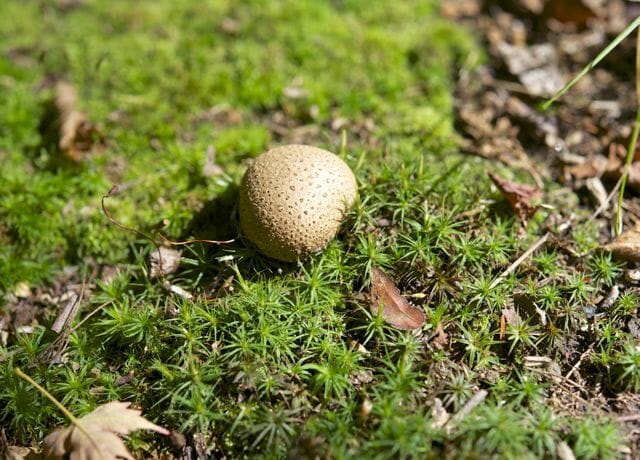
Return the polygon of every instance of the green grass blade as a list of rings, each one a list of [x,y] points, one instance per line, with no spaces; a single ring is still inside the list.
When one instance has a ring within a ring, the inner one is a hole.
[[[632,133],[625,160],[625,165],[621,180],[621,184],[616,213],[616,220],[615,231],[618,236],[622,231],[622,210],[625,188],[631,165],[635,156],[636,145],[640,131],[640,29],[637,34],[636,51],[636,87],[637,109],[636,118],[633,127]]]
[[[542,110],[547,110],[554,102],[568,91],[578,81],[598,64],[615,48],[640,25],[640,15],[603,50],[590,62],[568,83],[555,94],[552,98],[548,100],[541,106]]]

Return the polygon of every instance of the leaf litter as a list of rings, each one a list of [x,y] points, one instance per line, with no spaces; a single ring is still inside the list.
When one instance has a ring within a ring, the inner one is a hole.
[[[61,151],[66,158],[78,162],[83,160],[89,155],[101,152],[104,147],[104,136],[98,126],[90,121],[85,113],[77,109],[78,96],[75,88],[70,84],[66,82],[58,82],[55,87],[55,107],[58,113],[58,117],[59,139],[58,144]]]
[[[397,329],[406,330],[413,330],[421,328],[425,322],[425,314],[421,309],[411,305],[401,294],[394,281],[378,268],[372,266],[371,273],[371,307],[373,312],[377,314],[380,310],[385,321]]]
[[[56,429],[44,439],[44,451],[46,459],[95,460],[109,460],[121,458],[135,460],[120,437],[138,430],[151,430],[163,435],[170,435],[169,431],[149,421],[141,416],[141,411],[130,408],[131,403],[117,401],[113,401],[97,407],[93,412],[77,420],[77,425],[73,424],[68,427]]]
[[[540,201],[542,197],[542,191],[537,187],[513,182],[500,177],[494,173],[490,172],[488,174],[491,179],[505,197],[511,206],[517,216],[525,226],[537,211],[540,205]]]

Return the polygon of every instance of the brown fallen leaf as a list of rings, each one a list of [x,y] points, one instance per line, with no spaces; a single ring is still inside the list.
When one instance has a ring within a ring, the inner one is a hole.
[[[612,252],[616,256],[625,260],[635,262],[640,261],[640,222],[632,228],[625,231],[617,237],[614,240],[603,246],[604,250]]]
[[[133,431],[144,429],[152,430],[164,435],[169,435],[169,431],[150,422],[140,415],[141,411],[130,408],[128,402],[113,401],[98,407],[92,412],[78,420],[78,425],[73,424],[69,427],[56,429],[44,439],[44,450],[46,459],[97,460],[114,460],[120,458],[134,460],[119,435],[125,435]]]
[[[425,319],[425,315],[422,310],[409,304],[407,300],[401,296],[399,290],[391,279],[376,267],[372,267],[371,292],[371,307],[373,312],[376,313],[382,308],[382,316],[390,325],[402,330],[411,330],[420,328],[424,325]]]
[[[438,322],[434,333],[435,335],[431,343],[439,350],[443,350],[448,344],[448,334],[444,330],[442,323]]]
[[[595,18],[596,14],[586,2],[582,0],[548,0],[545,5],[543,12],[543,15],[548,18],[552,18],[561,22],[573,23],[579,26],[583,26],[591,19]]]
[[[77,110],[77,93],[75,89],[71,84],[64,82],[60,82],[56,84],[55,93],[55,106],[58,116],[58,120],[59,136],[58,145],[64,156],[71,160],[78,162],[83,160],[86,156],[101,151],[104,146],[104,136],[97,126],[89,121],[85,113]]]
[[[508,201],[516,214],[525,227],[530,218],[534,215],[539,207],[539,202],[542,197],[542,193],[540,189],[534,186],[516,183],[504,179],[491,172],[488,172],[489,177],[497,186]]]

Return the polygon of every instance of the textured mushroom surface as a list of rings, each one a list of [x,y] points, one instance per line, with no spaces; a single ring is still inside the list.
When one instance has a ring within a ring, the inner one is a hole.
[[[334,237],[345,214],[356,199],[357,189],[355,178],[349,167],[337,156],[325,150],[305,145],[287,145],[270,150],[255,159],[245,174],[240,189],[239,205],[240,225],[245,236],[256,245],[262,253],[275,259],[291,262],[323,249]]]

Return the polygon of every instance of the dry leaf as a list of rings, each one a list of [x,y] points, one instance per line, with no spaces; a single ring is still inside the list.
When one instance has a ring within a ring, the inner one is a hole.
[[[424,325],[425,319],[425,313],[420,309],[410,305],[400,294],[399,290],[393,281],[380,270],[372,266],[371,295],[372,310],[375,314],[382,308],[382,316],[388,323],[397,328],[403,330],[411,330],[420,328]]]
[[[587,22],[587,21],[596,17],[595,12],[582,0],[548,0],[543,11],[543,15],[548,18],[552,18],[561,22],[573,23],[580,26],[584,26]]]
[[[131,432],[142,429],[152,430],[164,435],[168,435],[169,431],[150,422],[140,415],[141,411],[130,408],[128,402],[114,401],[97,407],[94,411],[78,420],[80,427],[74,425],[64,428],[57,428],[44,439],[45,458],[60,460],[67,458],[71,460],[110,460],[120,458],[134,460],[119,435],[125,435]]]
[[[150,261],[151,269],[150,274],[151,278],[155,278],[173,273],[178,269],[181,258],[181,252],[170,248],[160,247],[150,255]]]
[[[77,162],[83,160],[87,155],[95,153],[103,148],[104,144],[104,139],[103,135],[96,125],[90,122],[87,118],[86,114],[77,110],[77,94],[75,88],[68,83],[60,82],[56,85],[55,92],[55,107],[58,114],[59,136],[58,146],[62,152],[67,158]]]
[[[560,70],[558,52],[552,45],[547,43],[525,47],[515,46],[502,41],[496,48],[504,61],[510,73],[517,77],[529,94],[536,96],[550,97],[565,85],[565,80]]]
[[[448,344],[448,334],[444,330],[443,326],[440,321],[435,328],[435,336],[432,342],[435,347],[439,350],[443,350]]]
[[[612,241],[604,246],[603,249],[611,252],[618,257],[625,260],[635,262],[640,261],[640,223],[634,227],[624,232]]]
[[[487,173],[491,179],[496,185],[507,199],[518,217],[522,222],[524,226],[535,213],[539,206],[539,202],[542,196],[541,190],[536,187],[528,185],[515,183],[502,178],[491,172]]]
[[[373,372],[370,370],[364,370],[364,369],[355,372],[349,376],[349,382],[355,386],[359,386],[365,384],[371,383],[373,380]]]

